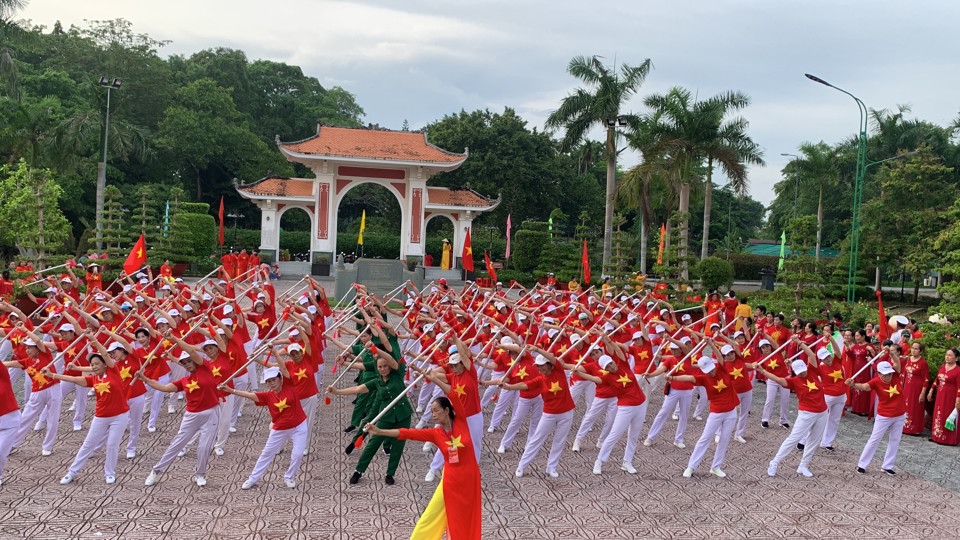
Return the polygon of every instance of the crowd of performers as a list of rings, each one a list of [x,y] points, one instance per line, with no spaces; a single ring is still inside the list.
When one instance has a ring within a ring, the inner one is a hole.
[[[423,481],[442,480],[415,529],[413,538],[480,538],[480,462],[483,436],[499,438],[497,453],[519,452],[515,476],[522,477],[538,466],[555,479],[564,451],[597,452],[592,472],[600,476],[611,459],[627,474],[636,474],[637,447],[656,445],[670,418],[677,422],[669,444],[685,449],[690,419],[705,420],[681,475],[691,477],[709,456],[708,472],[722,479],[725,454],[731,440],[744,445],[755,430],[779,426],[790,431],[765,472],[772,477],[788,461],[798,474],[810,478],[817,450],[832,451],[843,412],[875,416],[873,429],[855,469],[866,474],[881,440],[888,440],[880,470],[893,475],[901,435],[924,432],[926,402],[934,400],[932,440],[942,444],[958,445],[957,431],[946,428],[960,407],[958,350],[947,350],[944,365],[930,386],[928,366],[908,320],[898,320],[890,338],[876,343],[865,330],[852,331],[834,321],[802,322],[740,304],[734,295],[710,294],[697,320],[651,292],[560,292],[549,288],[483,289],[469,282],[458,292],[441,280],[420,291],[407,282],[381,299],[357,285],[355,302],[331,308],[324,290],[308,276],[278,296],[265,270],[255,266],[242,273],[228,272],[190,287],[168,275],[123,275],[122,291],[112,295],[98,282],[81,296],[73,273],[52,279],[38,310],[28,315],[6,301],[0,304],[0,357],[8,369],[0,370],[0,486],[9,452],[20,452],[26,462],[37,450],[23,446],[30,431],[43,431],[40,455],[54,453],[64,403],[74,431],[88,431],[61,483],[72,484],[91,455],[104,451],[104,481],[114,484],[119,456],[136,457],[143,426],[153,435],[165,403],[169,415],[183,408],[181,423],[162,456],[146,472],[145,485],[156,485],[172,462],[195,448],[196,464],[192,482],[204,486],[211,453],[222,457],[246,402],[266,408],[272,418],[266,444],[242,489],[255,487],[283,447],[292,445],[284,485],[295,489],[300,465],[310,451],[320,393],[355,396],[346,454],[361,449],[349,483],[358,484],[380,450],[387,454],[384,481],[392,485],[408,439],[435,453]],[[661,407],[647,426],[647,394],[665,392]],[[341,349],[326,385],[324,351],[330,343]],[[765,383],[765,402],[751,414],[754,384]],[[22,411],[12,389],[21,377],[25,388]],[[798,412],[792,423],[787,413],[791,393],[797,396]],[[84,427],[88,394],[95,400],[93,419]],[[513,444],[525,424],[527,440]],[[574,426],[575,408],[584,411],[579,424]],[[549,441],[545,462],[537,458]]]

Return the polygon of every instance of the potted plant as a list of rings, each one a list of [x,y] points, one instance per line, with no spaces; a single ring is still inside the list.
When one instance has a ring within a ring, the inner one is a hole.
[[[314,253],[313,262],[311,266],[311,274],[318,276],[330,276],[331,258],[330,254],[323,253],[319,254]]]

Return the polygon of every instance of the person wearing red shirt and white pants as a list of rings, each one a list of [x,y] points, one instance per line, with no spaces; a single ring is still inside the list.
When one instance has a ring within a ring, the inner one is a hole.
[[[2,486],[3,474],[7,458],[12,447],[12,443],[20,425],[20,410],[14,394],[8,370],[0,367],[0,486]]]
[[[543,414],[532,438],[528,439],[515,474],[518,477],[522,477],[526,469],[536,458],[549,435],[554,435],[548,459],[546,471],[549,476],[555,478],[559,476],[557,469],[566,439],[572,425],[575,406],[567,382],[566,365],[557,361],[556,357],[547,353],[537,355],[534,362],[540,375],[524,383],[510,385],[504,384],[507,388],[519,390],[531,389],[540,391],[544,404]]]
[[[633,459],[645,420],[647,406],[646,399],[633,372],[627,362],[622,359],[622,351],[614,351],[621,358],[619,362],[608,355],[601,356],[598,362],[600,368],[608,373],[594,379],[598,384],[612,387],[617,390],[617,410],[611,430],[603,442],[593,468],[593,474],[602,474],[602,464],[609,460],[614,447],[625,434],[627,438],[621,469],[631,474],[636,474]]]
[[[513,410],[510,421],[496,452],[503,455],[519,432],[524,421],[529,417],[529,424],[527,440],[530,440],[535,432],[543,412],[543,400],[539,392],[535,390],[528,389],[519,391],[519,398]],[[508,376],[510,384],[522,383],[532,379],[535,366],[529,353],[524,353],[522,357],[516,359],[517,364]],[[522,346],[515,345],[501,345],[504,349],[520,351]],[[493,383],[498,385],[500,380]]]
[[[858,462],[857,472],[863,474],[873,458],[881,439],[889,433],[887,447],[881,468],[889,475],[895,475],[894,467],[902,434],[902,429],[906,415],[906,406],[900,378],[900,364],[898,347],[888,340],[882,345],[888,353],[889,361],[880,361],[877,366],[878,375],[866,383],[854,383],[852,378],[847,379],[846,384],[857,390],[875,392],[879,402],[872,432],[863,450]]]
[[[693,396],[693,384],[684,380],[673,379],[669,383],[669,393],[665,396],[661,408],[654,419],[643,443],[644,446],[651,446],[665,425],[669,415],[679,407],[678,421],[673,444],[681,449],[686,447],[684,438],[689,416],[690,406]],[[646,377],[653,378],[671,370],[680,363],[675,372],[682,374],[687,369],[685,360],[681,363],[686,353],[679,342],[668,336],[670,352],[664,354],[658,367]]]
[[[601,385],[596,382],[606,373],[597,363],[604,354],[604,347],[600,345],[590,348],[583,366],[584,371],[576,373],[581,380],[574,385],[588,384],[593,387],[586,391],[594,393],[594,398],[589,404],[576,434],[572,448],[572,452],[580,452],[582,441],[593,428],[595,423],[603,415],[604,420],[596,445],[597,449],[602,447],[603,442],[610,432],[617,412],[617,390],[609,385]],[[612,351],[614,346],[609,338],[604,337]],[[593,377],[583,377],[584,372]]]
[[[255,393],[237,390],[226,386],[222,389],[231,394],[254,401],[255,405],[267,407],[272,419],[270,434],[249,478],[241,486],[243,490],[250,489],[257,484],[272,462],[274,458],[288,441],[292,441],[292,448],[289,467],[284,474],[285,485],[291,489],[296,487],[295,478],[302,462],[307,443],[307,417],[301,406],[285,362],[279,362],[277,367],[268,367],[263,372],[263,382],[267,385],[268,391]]]
[[[837,431],[847,397],[847,388],[844,382],[845,376],[842,366],[841,355],[823,348],[816,351],[819,362],[819,369],[824,391],[827,408],[827,419],[823,435],[820,443],[820,447],[830,451],[834,450],[832,445],[836,437]],[[835,345],[834,352],[839,349]]]
[[[679,380],[693,383],[706,389],[709,402],[709,413],[701,436],[696,444],[682,476],[689,479],[705,456],[710,443],[719,431],[720,436],[711,465],[710,472],[723,479],[727,476],[721,467],[738,418],[736,408],[740,403],[726,365],[723,359],[716,361],[712,357],[704,356],[698,360],[697,366],[703,374],[691,375],[671,375],[666,380]],[[718,348],[714,343],[714,351]]]
[[[794,360],[791,365],[794,377],[781,378],[758,366],[758,370],[770,381],[796,393],[798,397],[798,413],[790,433],[783,442],[774,458],[770,461],[767,473],[771,477],[776,476],[779,465],[796,447],[804,451],[796,473],[810,478],[814,475],[809,469],[809,464],[820,444],[827,419],[827,406],[825,400],[822,381],[819,375],[817,358],[809,347],[795,336],[793,339],[809,358],[807,362],[801,359]],[[807,369],[809,361],[813,369]]]
[[[17,327],[23,329],[28,337],[23,342],[27,356],[13,361],[4,362],[4,366],[23,369],[31,380],[31,391],[30,396],[21,414],[20,425],[11,448],[16,448],[20,446],[45,408],[50,408],[46,420],[46,433],[42,443],[41,455],[50,456],[57,436],[60,417],[62,396],[58,381],[43,374],[41,370],[53,365],[53,358],[50,347],[54,344],[42,341],[32,332],[27,330],[20,322]]]
[[[44,370],[44,375],[61,381],[72,383],[80,387],[89,387],[94,389],[96,397],[95,413],[88,432],[74,460],[65,476],[59,481],[63,485],[69,484],[82,469],[89,457],[105,446],[104,476],[107,484],[114,484],[116,477],[116,466],[119,456],[121,439],[129,421],[129,408],[127,400],[127,385],[123,381],[112,359],[100,353],[93,353],[88,360],[94,376],[81,377],[61,375]]]

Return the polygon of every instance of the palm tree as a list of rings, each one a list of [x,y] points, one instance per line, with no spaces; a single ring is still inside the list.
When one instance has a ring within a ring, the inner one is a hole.
[[[561,142],[563,151],[569,151],[583,139],[589,129],[598,125],[606,128],[605,154],[607,162],[606,197],[604,233],[603,267],[609,266],[612,248],[614,198],[616,186],[617,142],[619,136],[618,127],[632,128],[640,123],[639,117],[632,114],[621,114],[621,107],[638,89],[651,69],[651,61],[647,59],[637,66],[623,65],[611,69],[604,65],[598,56],[589,57],[576,56],[568,64],[568,73],[585,83],[590,89],[579,88],[563,99],[558,109],[550,114],[546,122],[548,128],[564,128],[566,132]]]
[[[824,193],[828,186],[834,185],[837,181],[839,174],[836,161],[837,150],[822,141],[816,144],[807,142],[800,145],[801,157],[787,166],[792,169],[786,173],[799,175],[795,180],[800,184],[815,184],[818,189],[817,227],[815,257],[819,260],[821,245],[824,214]]]
[[[650,189],[654,182],[668,176],[668,164],[658,150],[651,126],[656,122],[655,117],[643,117],[637,128],[628,135],[628,144],[641,154],[641,163],[627,171],[616,190],[617,198],[628,207],[641,210],[641,248],[640,271],[645,274],[647,270],[648,242],[649,230],[653,223],[652,199]]]
[[[10,46],[28,41],[28,32],[12,20],[13,15],[26,6],[28,0],[0,0],[0,77],[5,83],[8,93],[14,100],[19,100],[20,94],[18,72],[15,61],[15,50]]]

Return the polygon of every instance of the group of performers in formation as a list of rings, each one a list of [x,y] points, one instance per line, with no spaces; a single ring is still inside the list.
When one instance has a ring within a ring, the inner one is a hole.
[[[675,308],[656,292],[556,291],[551,288],[485,289],[469,282],[458,292],[441,280],[421,291],[408,282],[380,299],[357,284],[355,302],[331,308],[324,290],[308,276],[278,296],[264,268],[256,266],[239,273],[235,267],[192,288],[168,275],[122,275],[122,290],[113,295],[96,280],[81,296],[73,272],[52,279],[36,312],[28,315],[10,303],[0,302],[0,357],[8,369],[0,371],[0,482],[10,450],[34,454],[23,446],[30,431],[44,431],[39,452],[45,457],[55,450],[63,402],[71,398],[72,430],[83,431],[88,392],[96,401],[85,439],[60,484],[72,484],[91,455],[104,450],[104,480],[114,484],[124,433],[126,458],[136,457],[144,416],[148,433],[155,433],[164,401],[171,415],[185,402],[180,428],[145,477],[146,486],[155,485],[174,460],[196,447],[195,484],[205,486],[210,454],[223,455],[246,401],[268,409],[271,419],[268,439],[242,490],[256,486],[277,454],[290,441],[290,461],[282,480],[294,489],[302,459],[309,454],[321,388],[330,396],[356,395],[348,432],[353,435],[344,452],[362,449],[349,483],[358,484],[380,449],[388,455],[384,481],[392,485],[408,439],[435,453],[424,481],[442,480],[415,529],[413,538],[480,538],[480,462],[482,438],[502,430],[496,453],[510,452],[523,425],[529,428],[514,475],[527,476],[550,439],[544,474],[557,478],[578,405],[584,412],[569,449],[583,453],[591,441],[598,448],[592,472],[600,476],[612,458],[626,474],[634,474],[637,447],[655,445],[671,417],[676,423],[671,444],[685,449],[690,418],[706,420],[681,475],[691,478],[713,448],[708,471],[721,479],[728,444],[748,441],[754,385],[763,382],[766,390],[758,429],[779,425],[790,431],[766,470],[772,477],[798,448],[797,474],[813,477],[811,462],[817,450],[832,451],[843,412],[875,416],[873,432],[861,454],[856,471],[865,474],[882,439],[888,440],[880,470],[894,475],[900,435],[924,432],[926,401],[934,401],[932,440],[956,446],[958,433],[945,428],[960,406],[958,350],[950,349],[931,386],[927,364],[909,321],[899,319],[890,338],[877,343],[863,330],[852,331],[832,321],[786,323],[785,317],[711,293],[698,320]],[[325,348],[336,344],[335,379],[324,387]],[[646,431],[648,393],[665,392],[662,405]],[[24,378],[24,405],[21,411],[11,385]],[[787,412],[791,392],[797,395],[798,413],[791,425]]]

